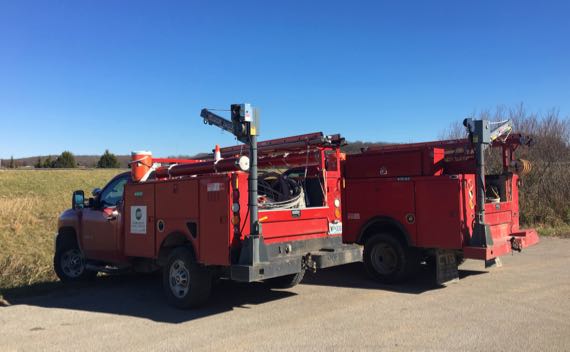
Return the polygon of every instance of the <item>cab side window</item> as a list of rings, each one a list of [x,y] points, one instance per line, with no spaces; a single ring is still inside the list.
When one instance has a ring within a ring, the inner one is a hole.
[[[112,207],[117,205],[123,198],[123,193],[125,185],[128,181],[129,177],[125,176],[126,177],[121,177],[116,179],[106,186],[100,195],[100,204],[104,207]]]

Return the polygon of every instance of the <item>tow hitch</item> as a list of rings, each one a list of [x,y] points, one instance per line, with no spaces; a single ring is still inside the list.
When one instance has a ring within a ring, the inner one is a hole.
[[[515,251],[521,252],[523,247],[522,240],[519,238],[515,238],[513,235],[510,240],[512,250]]]

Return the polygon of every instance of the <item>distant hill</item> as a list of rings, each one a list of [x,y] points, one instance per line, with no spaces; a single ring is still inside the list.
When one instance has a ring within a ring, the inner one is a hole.
[[[74,155],[78,167],[93,168],[95,167],[101,155]],[[48,155],[42,156],[37,156],[22,158],[14,158],[17,167],[33,167],[37,162],[39,157],[43,161],[47,159]],[[127,168],[130,160],[130,155],[116,155],[117,158],[122,168]],[[11,159],[1,159],[1,164],[3,168],[8,167]],[[49,155],[53,161],[56,159],[58,155]]]
[[[374,146],[386,145],[390,143],[378,142],[371,142],[355,141],[353,142],[348,142],[348,145],[342,147],[341,150],[348,154],[360,153],[361,149]],[[101,155],[75,155],[75,159],[79,167],[88,168],[95,168],[100,156]],[[14,158],[17,167],[26,167],[33,168],[40,157],[42,161],[48,158],[48,154],[41,156],[37,156],[21,158]],[[191,156],[187,155],[169,156],[167,157],[176,158],[194,158],[198,159],[211,157],[211,154],[207,153],[201,153]],[[122,168],[127,168],[131,157],[130,155],[116,155],[117,158]],[[6,168],[10,164],[10,159],[0,159],[1,167]],[[50,155],[51,159],[55,160],[58,155]]]

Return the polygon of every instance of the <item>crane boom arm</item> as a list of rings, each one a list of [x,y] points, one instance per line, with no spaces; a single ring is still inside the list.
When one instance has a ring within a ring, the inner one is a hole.
[[[205,124],[213,125],[233,134],[234,134],[234,126],[232,122],[220,116],[213,113],[207,109],[203,108],[201,111],[200,115],[203,119]]]

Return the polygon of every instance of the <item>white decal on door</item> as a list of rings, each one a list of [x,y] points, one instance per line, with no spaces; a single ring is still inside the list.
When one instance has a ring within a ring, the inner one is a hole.
[[[130,232],[133,234],[146,234],[147,232],[146,228],[147,218],[147,206],[131,206],[131,228]]]

